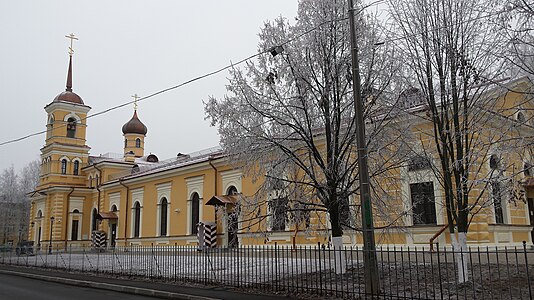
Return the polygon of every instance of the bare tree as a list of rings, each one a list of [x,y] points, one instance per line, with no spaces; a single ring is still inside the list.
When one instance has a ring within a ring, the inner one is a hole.
[[[524,0],[508,0],[506,3],[506,9],[500,18],[496,19],[503,28],[501,32],[506,43],[505,47],[501,47],[501,57],[508,62],[512,76],[520,74],[534,75],[534,3]]]
[[[18,241],[21,239],[28,230],[29,220],[30,202],[27,193],[33,191],[39,180],[39,170],[40,168],[39,161],[32,161],[23,168],[20,175],[17,174],[13,166],[3,170],[0,176],[0,216],[2,227],[2,239],[5,244],[9,240],[14,240],[16,236]]]
[[[516,125],[511,119],[503,115],[508,108],[495,98],[503,95],[498,93],[490,95],[489,90],[498,91],[501,84],[503,61],[496,56],[494,50],[502,46],[504,42],[497,26],[488,20],[499,15],[503,10],[496,1],[460,0],[390,0],[390,12],[400,37],[398,45],[405,58],[405,63],[409,68],[406,72],[406,85],[414,87],[421,94],[428,115],[420,112],[417,116],[432,124],[432,129],[418,133],[414,140],[419,142],[419,147],[431,157],[435,157],[438,162],[433,169],[443,187],[449,232],[455,249],[466,251],[466,237],[471,219],[489,203],[500,205],[496,197],[485,197],[484,193],[495,180],[503,166],[493,169],[486,167],[490,158],[490,150],[505,147],[500,142],[511,135]],[[468,273],[465,257],[457,256],[460,283],[468,280]],[[472,193],[478,189],[482,193]]]
[[[35,190],[35,188],[39,182],[40,164],[39,160],[35,160],[28,163],[21,171],[19,178],[19,186],[22,193],[26,194],[30,192]]]
[[[360,229],[356,216],[360,205],[354,201],[358,194],[358,169],[354,134],[355,128],[351,78],[351,61],[346,1],[300,0],[297,19],[293,25],[282,17],[267,23],[260,33],[259,51],[272,50],[273,55],[260,55],[257,61],[249,62],[244,69],[236,68],[230,72],[227,96],[223,99],[209,98],[205,110],[213,125],[218,125],[222,145],[234,163],[263,183],[254,199],[243,199],[240,208],[242,219],[258,226],[263,220],[270,219],[266,224],[269,229],[280,229],[290,222],[296,225],[296,230],[318,226],[330,229],[334,246],[340,247],[344,228]],[[402,137],[403,126],[385,126],[393,119],[388,90],[390,81],[398,66],[388,58],[391,51],[387,46],[376,47],[382,36],[375,18],[360,11],[357,15],[362,81],[362,97],[365,101],[371,177],[375,179],[398,166],[398,148],[390,147]],[[310,223],[310,214],[323,215],[313,219],[321,223],[327,212],[329,224]],[[385,190],[376,187],[373,196],[379,198]],[[385,220],[396,213],[384,213]]]
[[[11,240],[11,242],[15,231],[14,221],[15,222],[17,218],[15,213],[14,206],[21,201],[20,189],[18,187],[18,176],[15,171],[14,166],[8,168],[3,170],[0,176],[0,203],[1,207],[0,212],[2,241],[4,244]]]
[[[19,230],[23,233],[27,233],[29,228],[30,219],[31,201],[29,197],[28,193],[34,191],[39,182],[40,168],[40,160],[35,160],[28,163],[21,171],[19,178],[19,187],[21,195],[23,200],[22,209],[20,216],[22,220],[19,225]],[[21,238],[25,238],[22,235]]]

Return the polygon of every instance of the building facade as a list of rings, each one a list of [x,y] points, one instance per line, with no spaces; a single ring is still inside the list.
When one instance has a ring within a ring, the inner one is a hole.
[[[216,225],[218,247],[233,247],[245,244],[306,244],[329,243],[329,230],[326,213],[306,220],[303,224],[291,223],[287,217],[287,206],[275,206],[271,200],[259,208],[257,217],[244,219],[237,204],[242,199],[255,196],[263,180],[245,176],[242,170],[231,165],[222,150],[215,148],[161,160],[155,154],[145,154],[145,138],[148,132],[135,110],[132,117],[122,128],[124,143],[123,153],[119,155],[92,156],[86,139],[87,115],[91,108],[72,90],[72,56],[70,56],[66,89],[45,107],[47,118],[47,131],[45,144],[41,149],[41,172],[39,184],[31,196],[32,202],[28,237],[41,247],[63,248],[90,245],[93,232],[104,232],[109,245],[197,245],[198,223]],[[377,241],[382,244],[409,245],[428,245],[429,241],[446,223],[439,181],[429,170],[424,160],[418,160],[415,155],[406,166],[399,167],[392,190],[395,196],[390,205],[400,212],[395,228],[377,229]],[[532,244],[532,227],[534,220],[534,180],[530,168],[530,156],[527,160],[524,155],[516,156],[512,153],[488,153],[481,159],[490,163],[483,168],[497,168],[495,160],[515,161],[519,171],[511,177],[521,194],[516,202],[504,197],[480,207],[480,213],[473,217],[467,243],[479,245],[512,245],[527,241]],[[503,97],[503,103],[523,102],[524,109],[521,113],[526,114],[533,105],[532,100],[525,102],[525,95],[520,93],[493,94],[495,98]],[[344,241],[348,244],[361,244],[362,238],[358,230],[345,229]],[[531,124],[518,124],[521,134],[532,137],[534,130]],[[513,83],[515,87],[526,89],[533,85],[527,77]],[[414,125],[414,132],[425,132],[429,127],[422,122]],[[438,235],[436,241],[450,244],[450,238],[445,235]],[[516,113],[515,120],[507,115],[507,123],[525,119]],[[496,193],[488,192],[486,197],[495,197]],[[489,188],[497,190],[499,186],[490,184]],[[264,196],[284,200],[271,194]],[[357,198],[350,198],[351,203],[357,203]],[[514,172],[507,168],[504,172]]]

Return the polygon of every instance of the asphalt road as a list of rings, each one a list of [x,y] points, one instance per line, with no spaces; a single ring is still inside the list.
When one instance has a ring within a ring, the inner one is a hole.
[[[112,291],[67,285],[27,278],[25,277],[0,274],[0,300],[9,300],[13,299],[22,300],[68,300],[74,299],[79,300],[91,300],[98,299],[100,300],[111,299],[153,300],[157,298],[120,293]]]

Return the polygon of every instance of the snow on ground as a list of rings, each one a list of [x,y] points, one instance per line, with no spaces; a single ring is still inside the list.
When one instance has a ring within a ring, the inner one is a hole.
[[[254,283],[272,282],[280,279],[284,276],[290,276],[334,268],[334,262],[333,255],[317,255],[316,251],[293,253],[289,251],[277,253],[267,251],[229,250],[223,251],[219,250],[198,252],[193,248],[177,248],[169,247],[168,249],[162,248],[119,249],[102,252],[87,250],[67,252],[54,252],[50,255],[44,250],[33,256],[17,256],[13,254],[2,256],[2,263],[64,269],[68,270],[143,276],[151,278],[158,277],[204,281]]]

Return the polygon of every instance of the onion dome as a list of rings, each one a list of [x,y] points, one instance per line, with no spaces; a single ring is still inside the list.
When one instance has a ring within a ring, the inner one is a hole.
[[[71,103],[84,105],[84,103],[81,97],[72,91],[72,56],[70,56],[68,72],[67,78],[66,89],[65,91],[56,96],[54,100],[55,102],[60,101],[71,102]]]
[[[123,134],[139,134],[146,135],[147,131],[147,127],[140,121],[137,115],[137,111],[135,109],[133,117],[132,117],[127,123],[123,125],[122,130]]]

